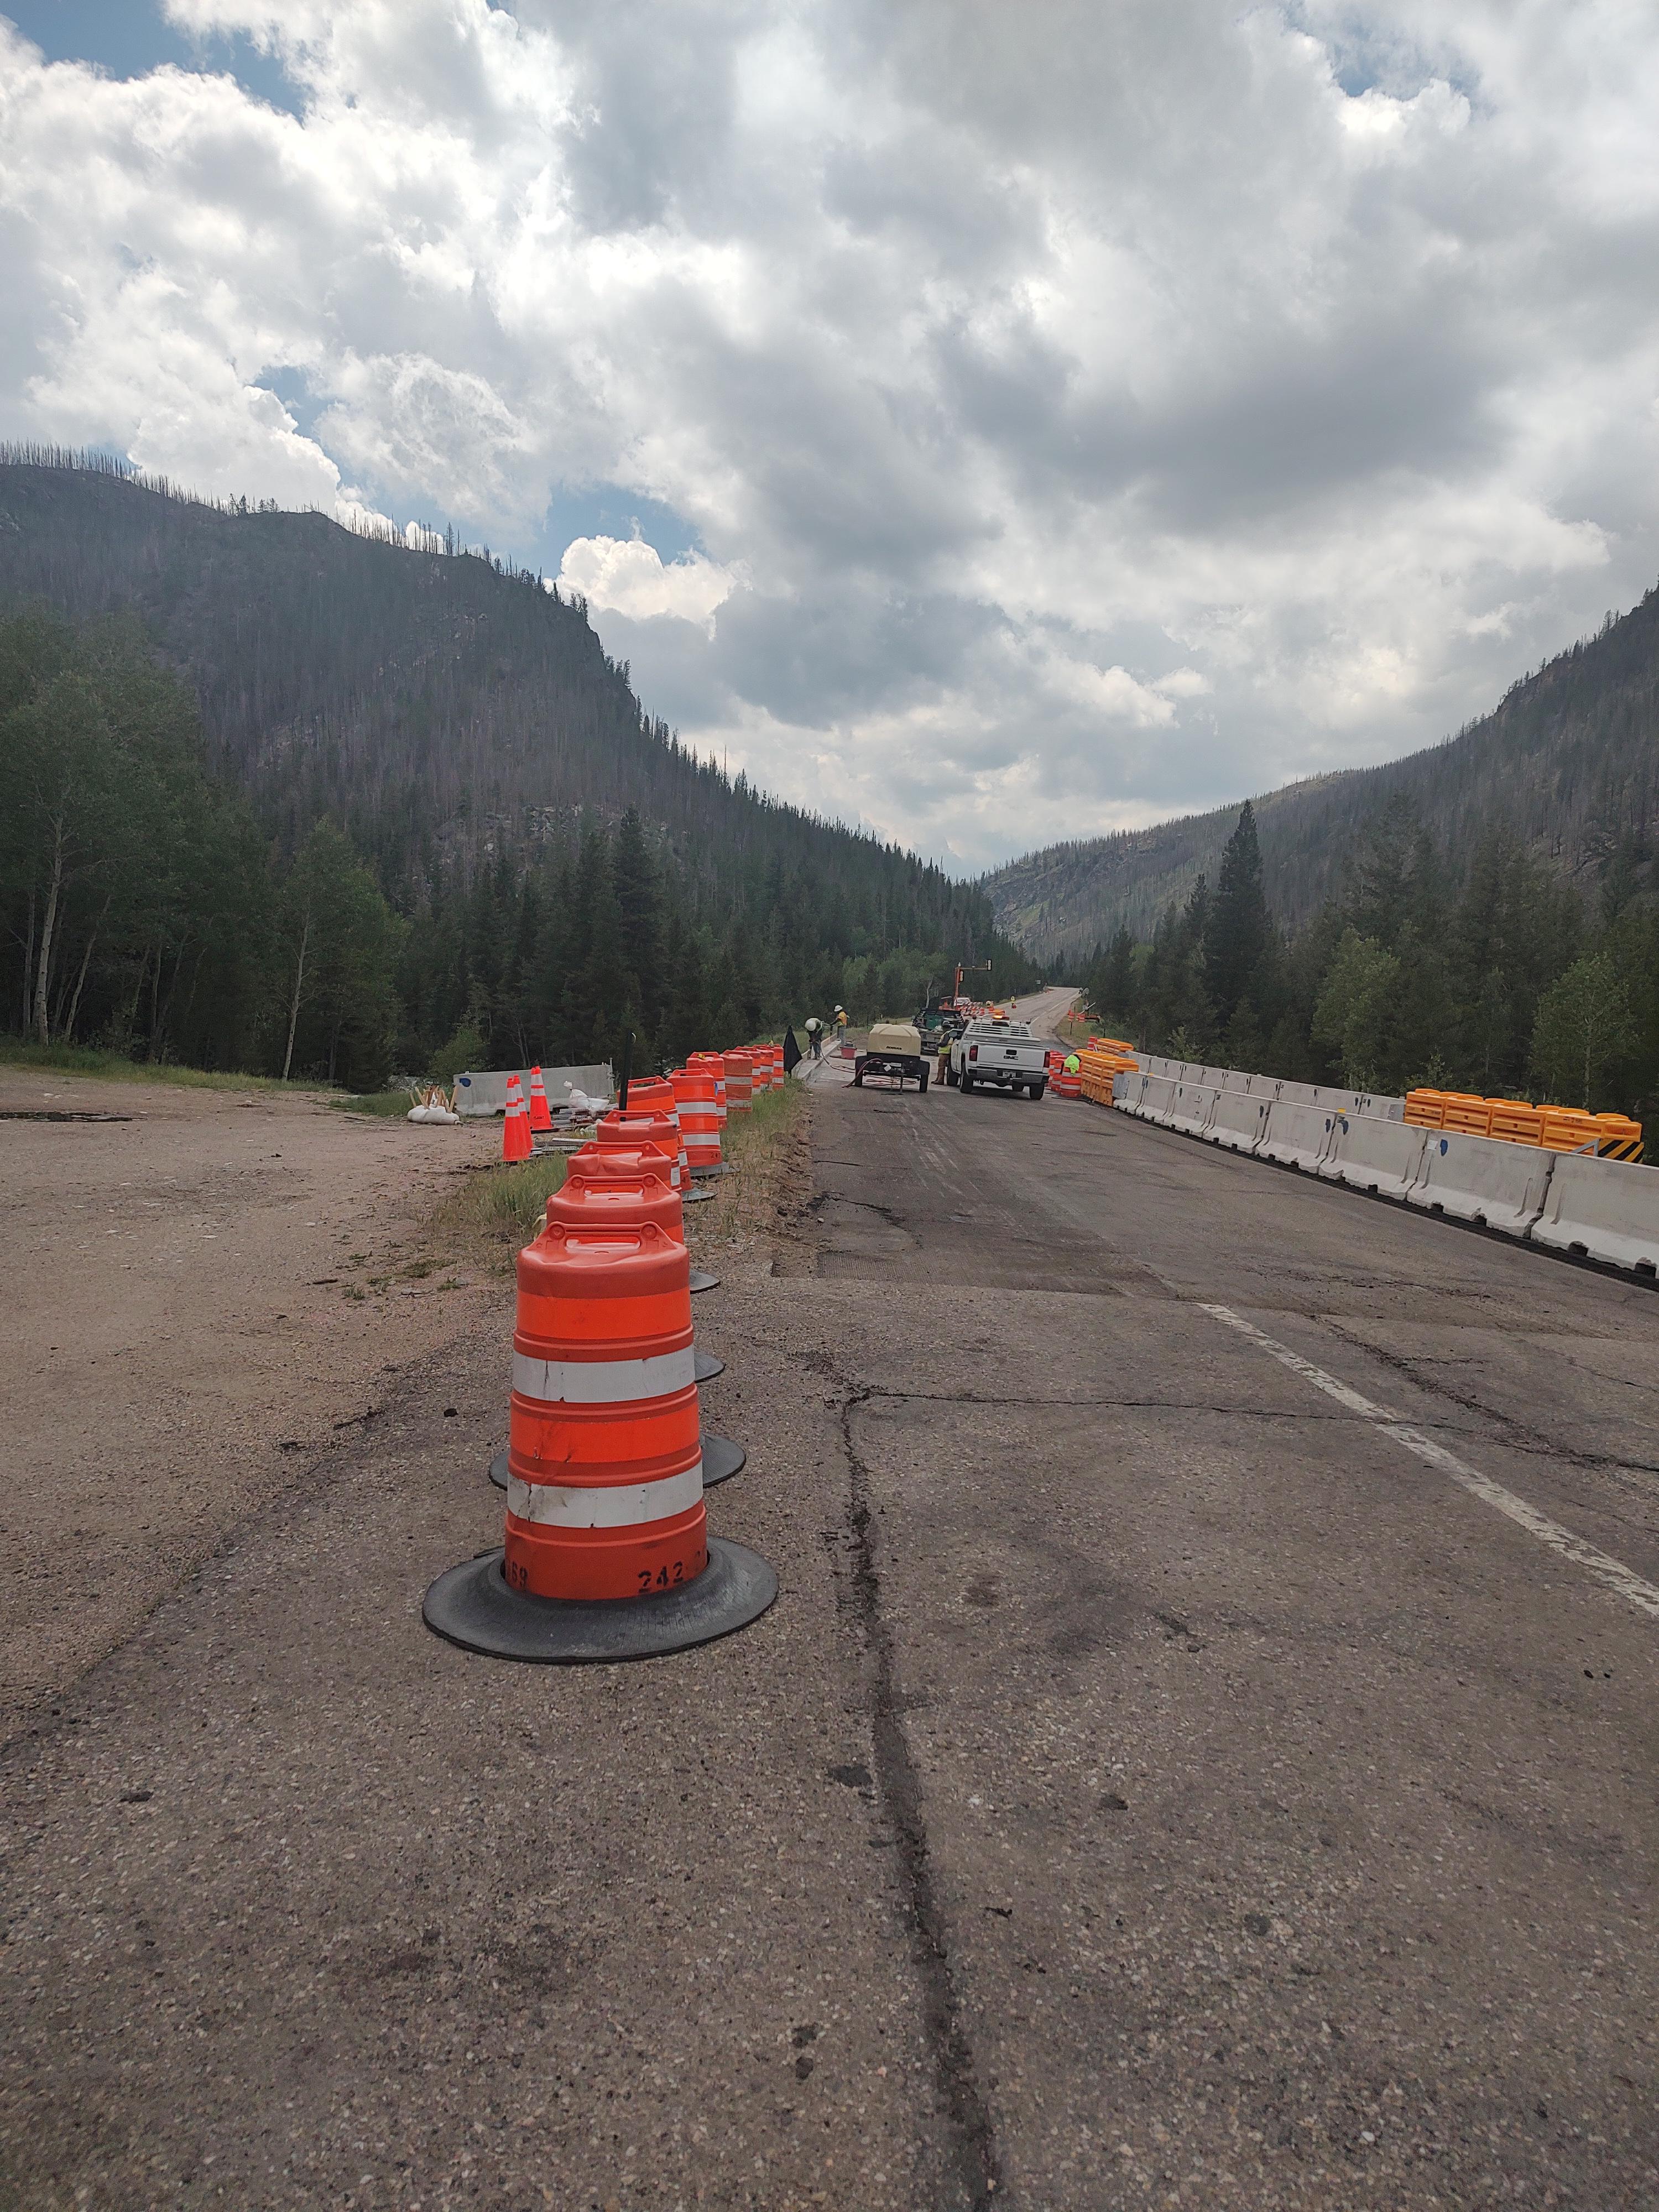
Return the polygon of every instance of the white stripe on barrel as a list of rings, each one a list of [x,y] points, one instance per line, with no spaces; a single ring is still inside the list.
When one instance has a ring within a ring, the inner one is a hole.
[[[520,1395],[542,1402],[591,1405],[643,1401],[669,1396],[695,1382],[694,1352],[690,1346],[672,1352],[644,1358],[581,1361],[538,1358],[514,1351],[512,1387]]]
[[[547,1483],[526,1484],[509,1474],[507,1509],[515,1518],[535,1524],[578,1528],[615,1528],[639,1525],[668,1518],[699,1504],[704,1492],[702,1460],[691,1468],[649,1484],[577,1486]]]

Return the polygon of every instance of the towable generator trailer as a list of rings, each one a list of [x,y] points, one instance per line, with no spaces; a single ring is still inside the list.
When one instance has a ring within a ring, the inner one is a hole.
[[[889,1022],[875,1024],[869,1031],[865,1048],[855,1056],[854,1085],[862,1088],[866,1074],[896,1079],[902,1087],[906,1079],[915,1081],[920,1091],[926,1093],[929,1080],[929,1066],[917,1029],[911,1024]]]

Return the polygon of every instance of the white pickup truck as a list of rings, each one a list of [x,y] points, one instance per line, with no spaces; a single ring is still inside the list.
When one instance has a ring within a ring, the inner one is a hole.
[[[1027,1091],[1032,1099],[1042,1099],[1047,1085],[1048,1048],[1033,1037],[1029,1024],[981,1018],[971,1021],[951,1045],[945,1080],[965,1092],[980,1086]]]

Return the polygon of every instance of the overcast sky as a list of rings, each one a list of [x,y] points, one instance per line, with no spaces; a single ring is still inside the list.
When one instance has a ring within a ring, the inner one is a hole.
[[[1397,0],[1378,6],[1198,0],[0,0],[0,434],[106,447],[200,489],[443,524],[577,586],[647,707],[775,790],[974,869],[1035,845],[1147,821],[1434,741],[1659,577],[1659,9],[1645,0]]]

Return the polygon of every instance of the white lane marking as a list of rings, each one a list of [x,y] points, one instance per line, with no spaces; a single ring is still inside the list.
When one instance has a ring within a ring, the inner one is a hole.
[[[1232,1310],[1218,1304],[1201,1304],[1201,1310],[1237,1331],[1262,1350],[1354,1413],[1376,1424],[1382,1432],[1569,1560],[1588,1572],[1650,1617],[1659,1621],[1659,1589],[1614,1558],[1559,1524],[1508,1489],[1468,1464],[1437,1441],[1422,1433],[1268,1335]]]

